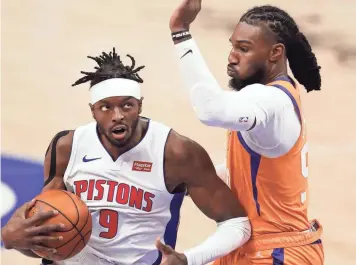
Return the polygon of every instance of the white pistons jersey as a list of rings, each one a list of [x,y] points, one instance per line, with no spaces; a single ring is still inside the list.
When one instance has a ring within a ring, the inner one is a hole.
[[[80,127],[75,130],[71,155],[68,167],[65,173],[64,180],[67,190],[77,194],[88,206],[93,219],[93,228],[91,238],[88,244],[81,253],[61,263],[66,264],[90,264],[145,265],[160,264],[161,256],[155,246],[155,241],[158,236],[168,245],[175,247],[181,205],[184,197],[183,193],[173,195],[167,191],[164,178],[164,153],[166,141],[171,129],[162,124],[151,120],[146,120],[149,124],[146,134],[140,143],[122,155],[115,162],[111,157],[101,143],[97,133],[96,122]]]

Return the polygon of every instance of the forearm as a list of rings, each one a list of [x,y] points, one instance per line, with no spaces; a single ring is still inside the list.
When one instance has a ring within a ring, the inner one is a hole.
[[[35,258],[39,258],[39,256],[35,254],[32,250],[28,249],[14,249],[26,256]],[[3,242],[5,250],[6,249],[13,249],[15,248],[11,248],[13,247],[9,245],[8,240],[7,241],[4,231],[7,230],[3,228],[1,231],[1,239]]]
[[[187,89],[191,103],[197,116],[200,121],[209,126],[219,127],[229,129],[237,130],[241,131],[250,129],[254,124],[256,117],[255,111],[256,107],[253,101],[249,101],[249,98],[245,97],[243,93],[237,93],[234,91],[226,91],[222,89],[208,68],[194,40],[189,39],[174,45],[179,61],[179,67],[183,82],[183,86]],[[186,53],[191,50],[192,52]]]
[[[199,265],[206,264],[219,258],[224,256],[238,248],[248,241],[251,235],[251,228],[249,220],[247,217],[242,217],[238,218],[234,218],[218,224],[217,231],[201,244],[183,253],[186,255],[188,261],[188,265]]]

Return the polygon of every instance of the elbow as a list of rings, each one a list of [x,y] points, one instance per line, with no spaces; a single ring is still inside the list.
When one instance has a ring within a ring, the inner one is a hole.
[[[214,124],[213,120],[208,117],[202,116],[198,116],[199,121],[203,124],[207,126],[213,126]]]
[[[216,109],[212,108],[209,106],[204,106],[202,107],[196,107],[194,108],[196,116],[201,123],[208,126],[216,126],[220,125],[219,120],[221,117]]]
[[[249,220],[247,220],[241,228],[241,232],[242,236],[241,235],[241,240],[238,245],[237,248],[242,246],[243,245],[247,242],[248,242],[251,237],[252,233],[252,229],[251,224]]]
[[[248,240],[248,238],[249,240],[252,234],[252,229],[250,221],[249,221],[247,225],[246,226],[245,233],[247,238],[246,243]]]

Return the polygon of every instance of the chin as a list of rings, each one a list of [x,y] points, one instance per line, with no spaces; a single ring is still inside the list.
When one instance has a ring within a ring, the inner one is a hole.
[[[115,138],[113,143],[115,144],[115,146],[119,147],[123,147],[127,145],[129,142],[129,138],[125,138],[121,140],[116,140]]]
[[[240,79],[232,78],[229,80],[229,84],[228,84],[231,89],[236,91],[240,91],[244,86],[242,81]]]

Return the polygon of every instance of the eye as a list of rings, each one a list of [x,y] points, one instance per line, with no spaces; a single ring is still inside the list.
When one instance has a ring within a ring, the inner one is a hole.
[[[240,47],[240,50],[245,53],[248,52],[248,48],[244,47]]]
[[[104,105],[100,107],[101,111],[107,111],[111,108],[109,106],[105,105]]]
[[[131,103],[125,103],[124,106],[124,108],[129,108],[133,107],[133,104]]]

